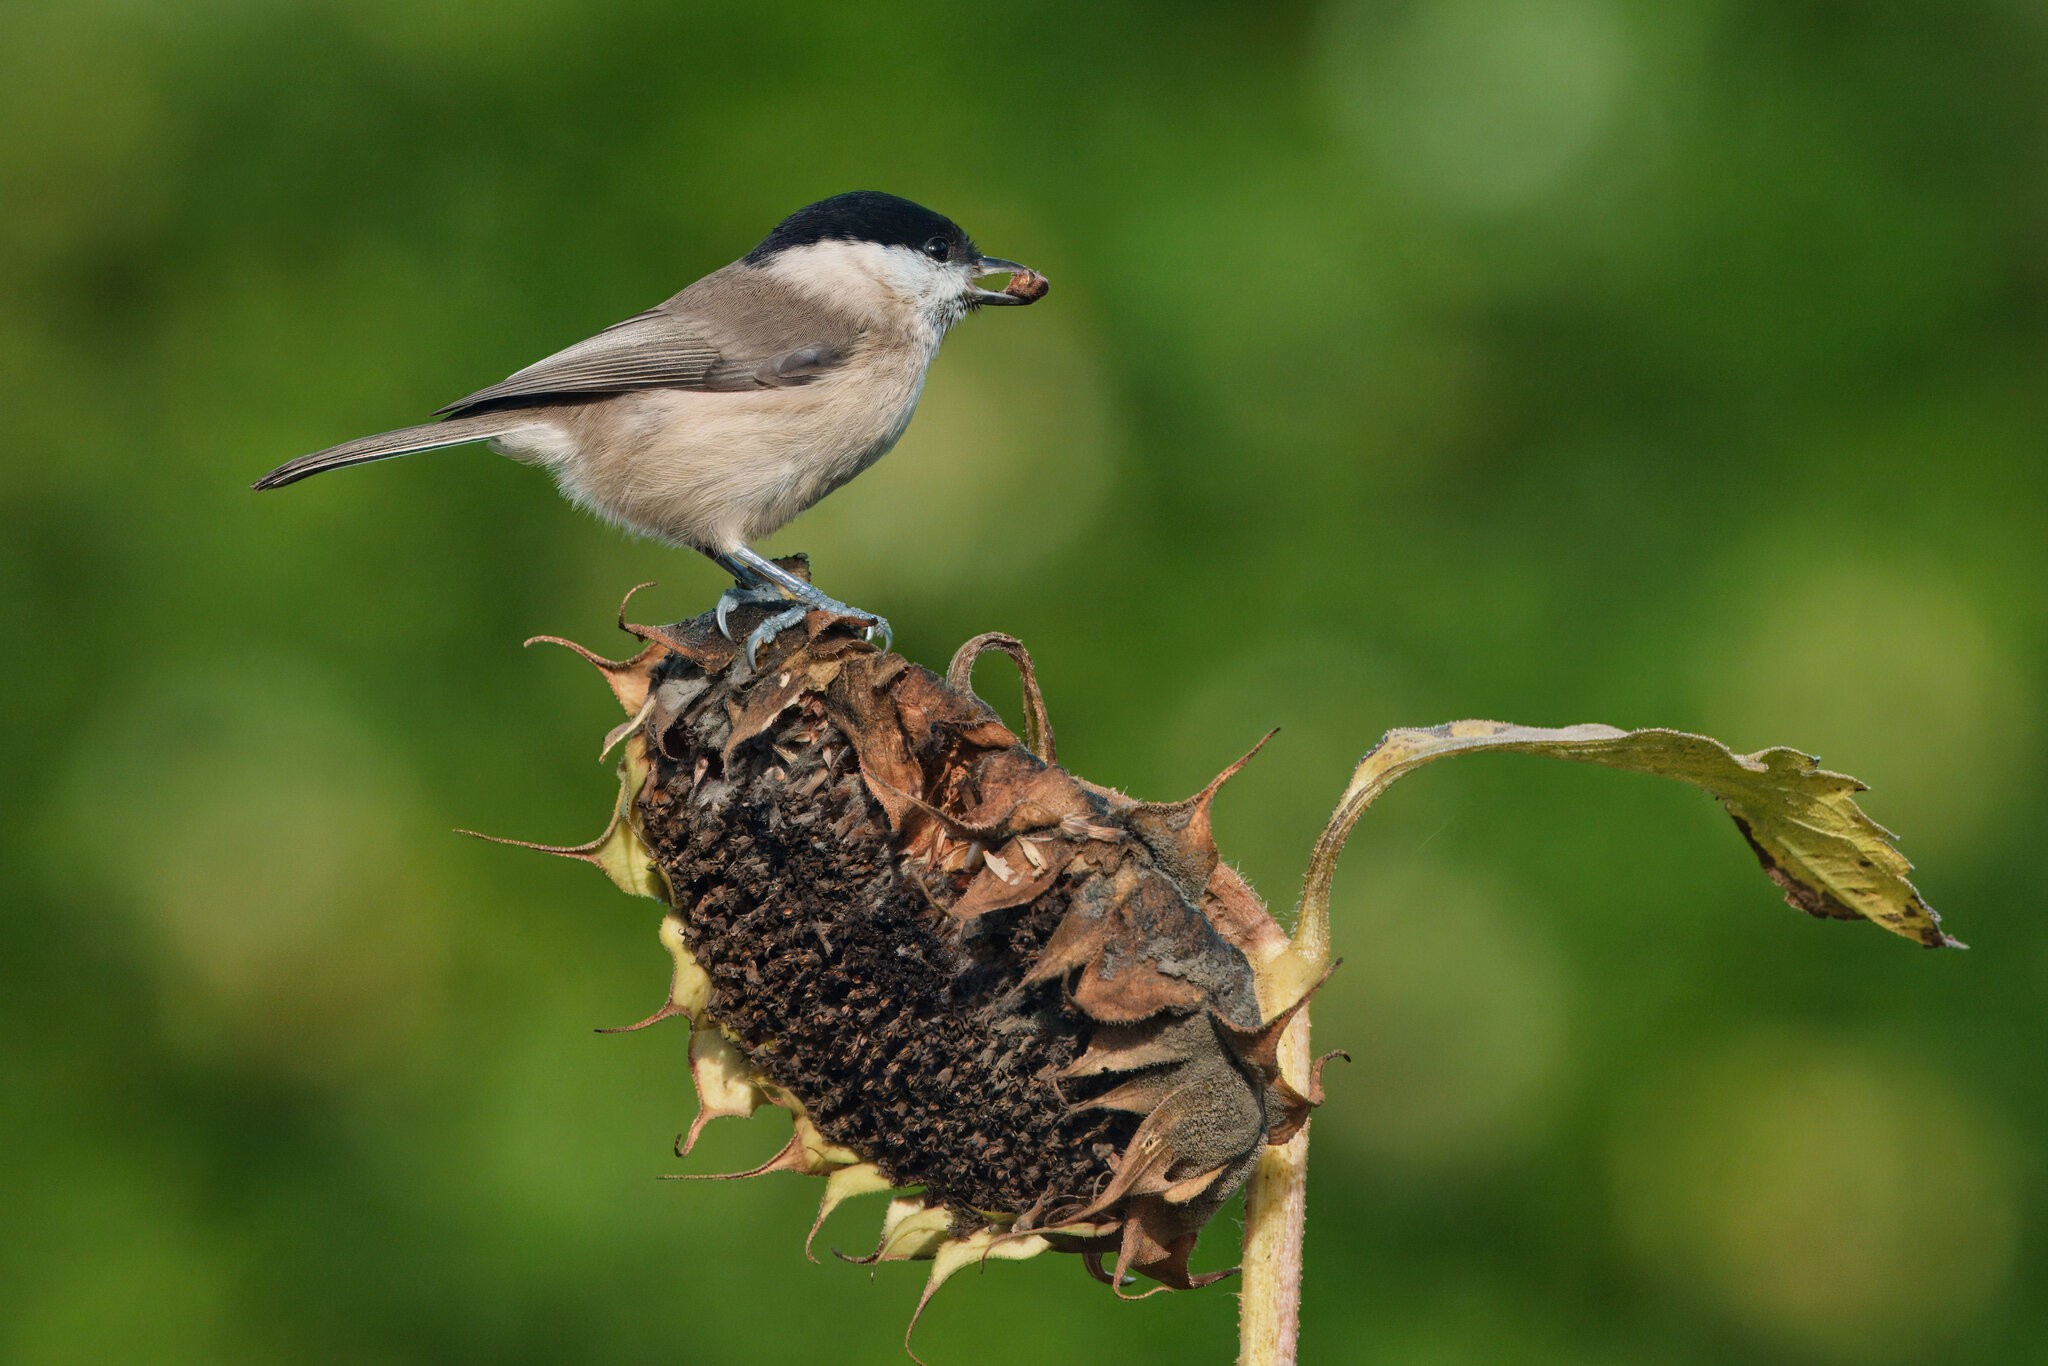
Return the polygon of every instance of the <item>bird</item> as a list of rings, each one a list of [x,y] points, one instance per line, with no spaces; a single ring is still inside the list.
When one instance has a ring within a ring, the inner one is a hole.
[[[838,601],[750,547],[868,468],[895,447],[913,417],[931,361],[953,325],[981,307],[1032,304],[1050,289],[1044,277],[1008,259],[984,255],[954,220],[907,199],[878,191],[852,191],[817,201],[783,218],[751,251],[663,301],[438,410],[435,421],[358,438],[287,461],[255,482],[257,491],[280,488],[330,470],[482,441],[507,458],[548,470],[567,499],[634,533],[704,554],[734,579],[718,601],[714,619],[730,639],[729,612],[744,605],[770,609],[745,642],[748,659],[812,609],[858,619],[886,651],[892,637],[887,619]],[[981,284],[1001,274],[1011,277],[1002,291]]]

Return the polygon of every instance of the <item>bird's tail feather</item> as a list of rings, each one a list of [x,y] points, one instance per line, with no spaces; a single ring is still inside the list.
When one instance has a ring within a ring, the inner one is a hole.
[[[511,430],[531,420],[525,414],[500,412],[455,418],[364,437],[290,460],[254,482],[256,491],[282,487],[321,472],[418,452],[484,440]]]

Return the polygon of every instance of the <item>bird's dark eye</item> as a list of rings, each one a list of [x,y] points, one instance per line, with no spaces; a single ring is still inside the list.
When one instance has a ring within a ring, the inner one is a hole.
[[[951,245],[947,238],[940,236],[936,236],[924,242],[922,250],[930,257],[936,260],[945,260],[950,253]]]

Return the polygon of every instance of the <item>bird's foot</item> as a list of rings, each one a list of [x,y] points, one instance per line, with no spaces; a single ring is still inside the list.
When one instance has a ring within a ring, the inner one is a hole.
[[[773,609],[746,637],[745,646],[749,667],[757,667],[759,650],[788,628],[801,622],[811,609],[868,622],[863,635],[871,641],[877,641],[886,654],[894,640],[888,620],[829,597],[806,583],[802,594],[771,585],[731,587],[722,594],[714,612],[719,631],[729,640],[736,640],[727,617],[735,607],[763,607]]]
[[[715,607],[714,618],[719,631],[727,640],[737,641],[728,618],[733,609],[744,607],[759,607],[782,610],[790,600],[779,590],[765,586],[748,586],[736,585],[726,589],[719,598]]]

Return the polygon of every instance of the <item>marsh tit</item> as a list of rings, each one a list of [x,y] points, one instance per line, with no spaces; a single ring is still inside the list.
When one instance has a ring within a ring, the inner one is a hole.
[[[665,301],[440,410],[440,420],[354,440],[289,461],[255,483],[256,490],[277,488],[326,470],[480,441],[514,460],[545,467],[569,499],[634,532],[703,552],[736,581],[718,602],[721,629],[734,606],[759,605],[772,611],[748,637],[748,657],[814,607],[868,620],[887,648],[887,621],[839,602],[749,547],[873,464],[897,443],[915,412],[929,364],[950,327],[979,306],[1029,304],[1047,292],[1046,280],[1014,262],[982,255],[961,227],[937,213],[894,195],[864,191],[837,195],[792,213],[749,253]],[[1012,278],[1002,292],[981,287],[980,280],[1005,273]]]

